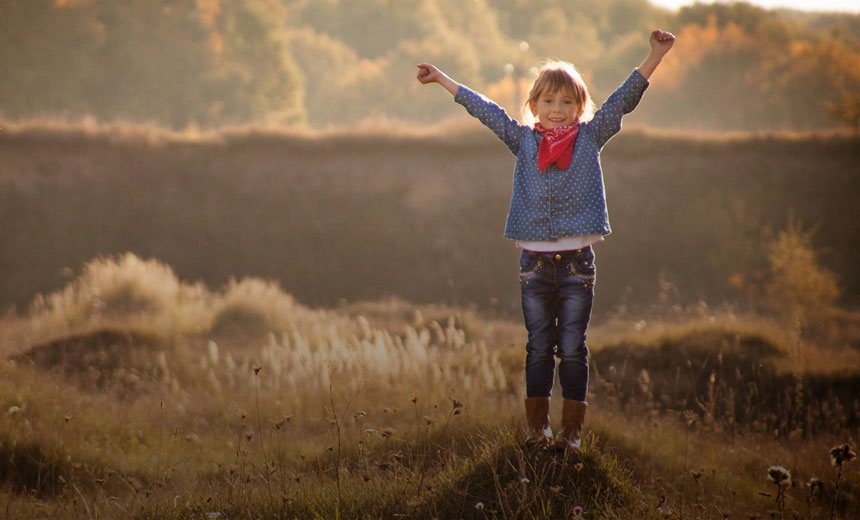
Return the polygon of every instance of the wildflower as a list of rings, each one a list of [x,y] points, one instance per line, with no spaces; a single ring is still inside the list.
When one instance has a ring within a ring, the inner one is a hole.
[[[856,457],[856,454],[847,443],[842,445],[833,447],[830,451],[831,464],[836,467],[841,467],[843,463],[850,462]]]
[[[485,506],[484,505],[483,503],[479,501],[474,506],[475,509],[478,510],[483,510]]]
[[[824,487],[822,482],[817,478],[813,477],[808,481],[807,485],[809,489],[810,496],[814,496],[821,493]]]
[[[791,481],[791,473],[785,468],[781,466],[770,466],[767,471],[769,480],[778,485],[788,487]]]
[[[573,511],[572,509],[573,514],[578,515],[582,514],[583,510],[583,509],[581,506],[577,505],[578,506],[574,506]]]

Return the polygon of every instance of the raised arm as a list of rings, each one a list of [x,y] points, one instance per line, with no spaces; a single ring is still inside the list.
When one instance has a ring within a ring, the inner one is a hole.
[[[458,89],[460,84],[452,79],[434,66],[429,64],[419,64],[418,66],[417,80],[423,84],[433,83],[434,82],[439,84],[447,90],[453,95],[456,95]]]
[[[451,93],[454,97],[454,101],[462,105],[467,111],[495,133],[516,156],[519,151],[520,130],[527,128],[509,116],[503,108],[491,100],[461,84],[455,81],[431,64],[418,64],[417,80],[423,84],[438,83]]]
[[[660,63],[665,55],[672,47],[676,37],[671,33],[660,30],[653,30],[650,36],[650,40],[651,50],[649,54],[643,62],[638,68],[639,71],[645,79],[649,79]]]

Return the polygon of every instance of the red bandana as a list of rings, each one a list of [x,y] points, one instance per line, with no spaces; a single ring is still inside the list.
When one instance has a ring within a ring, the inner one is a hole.
[[[539,145],[538,162],[539,169],[542,173],[551,164],[555,162],[560,169],[566,169],[571,163],[576,138],[579,130],[578,121],[573,124],[574,125],[558,127],[548,130],[543,127],[540,123],[535,123],[535,129],[541,133],[543,137]]]

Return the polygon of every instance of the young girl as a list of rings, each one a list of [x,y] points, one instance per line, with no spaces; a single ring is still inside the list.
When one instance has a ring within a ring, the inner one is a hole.
[[[588,377],[586,330],[590,318],[596,269],[591,245],[610,233],[599,153],[608,140],[620,130],[622,116],[635,108],[648,85],[649,78],[674,43],[674,35],[656,29],[650,36],[651,51],[643,62],[595,113],[585,83],[573,66],[564,62],[551,62],[542,68],[531,88],[525,104],[536,121],[533,127],[516,122],[497,104],[453,80],[433,65],[419,64],[417,79],[423,84],[438,83],[454,96],[454,100],[493,131],[517,157],[513,181],[513,191],[505,232],[522,250],[520,261],[520,282],[523,313],[528,335],[525,366],[526,394],[525,403],[529,441],[551,443],[554,437],[549,425],[550,398],[555,369],[555,355],[559,358],[558,372],[564,398],[560,430],[553,441],[558,447],[579,449],[585,412]]]

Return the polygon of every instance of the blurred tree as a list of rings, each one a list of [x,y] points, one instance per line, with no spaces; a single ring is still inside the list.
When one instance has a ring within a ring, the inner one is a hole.
[[[834,119],[842,123],[849,125],[853,129],[856,134],[860,135],[860,93],[854,92],[847,92],[843,94],[843,100],[841,105],[830,103],[826,105],[829,115]]]
[[[837,115],[852,120],[852,93],[860,92],[860,16],[807,14],[766,10],[741,2],[692,5],[674,13],[643,0],[545,0],[539,3],[526,0],[179,0],[4,0],[0,4],[0,89],[3,116],[16,119],[61,116],[149,122],[174,128],[260,122],[286,125],[307,122],[316,127],[354,123],[369,118],[432,122],[462,113],[444,97],[426,96],[412,81],[415,63],[430,60],[457,79],[480,91],[494,91],[503,97],[499,102],[514,108],[531,78],[530,69],[549,56],[571,61],[581,70],[595,99],[600,102],[647,53],[647,32],[658,26],[678,33],[678,43],[658,71],[646,101],[632,116],[637,122],[651,125],[716,130],[752,130],[833,128]]]
[[[306,119],[304,105],[304,79],[289,50],[289,39],[285,31],[287,12],[279,0],[220,0],[220,9],[212,24],[218,40],[223,42],[223,48],[217,54],[215,74],[217,80],[214,93],[217,100],[217,118],[226,122],[250,122],[257,121],[266,123],[293,124],[302,122]]]
[[[360,117],[363,109],[361,104],[348,104],[344,102],[347,85],[352,82],[363,82],[367,79],[355,77],[372,71],[367,61],[363,62],[354,50],[342,42],[320,33],[309,27],[290,28],[287,33],[295,60],[305,79],[305,96],[304,100],[308,124],[318,128],[353,121]]]
[[[79,115],[90,110],[89,102],[92,96],[88,88],[93,76],[99,74],[99,64],[93,52],[105,41],[104,27],[95,20],[84,6],[72,3],[61,9],[57,8],[53,0],[4,0],[0,5],[0,67],[4,72],[0,78],[0,96],[3,115],[12,119],[61,115]]]
[[[427,14],[427,2],[423,0],[283,0],[295,17],[291,19],[291,25],[309,25],[319,32],[342,42],[354,50],[360,57],[371,59],[380,58],[402,41],[425,38],[433,21]]]
[[[779,233],[768,245],[768,259],[770,267],[770,280],[767,286],[767,290],[772,308],[802,324],[810,324],[821,313],[830,309],[839,296],[839,289],[836,274],[820,266],[812,240],[813,232],[805,231],[793,218],[789,220],[787,228]]]
[[[211,77],[207,74],[213,66],[213,58],[208,42],[208,33],[194,0],[128,0],[121,2],[109,0],[93,0],[87,4],[87,14],[104,30],[104,39],[91,52],[99,66],[88,77],[86,83],[88,107],[91,113],[104,120],[124,120],[155,123],[174,128],[183,128],[191,123],[209,123],[207,91],[211,86]],[[55,30],[62,31],[62,24]]]
[[[192,125],[214,126],[219,124],[268,120],[291,124],[302,120],[301,77],[290,58],[281,31],[278,0],[126,0],[119,2],[111,0],[8,0],[0,3],[0,67],[7,72],[0,80],[0,96],[4,101],[3,114],[14,119],[59,115],[74,118],[93,116],[106,121],[121,120],[150,123],[179,129]]]

